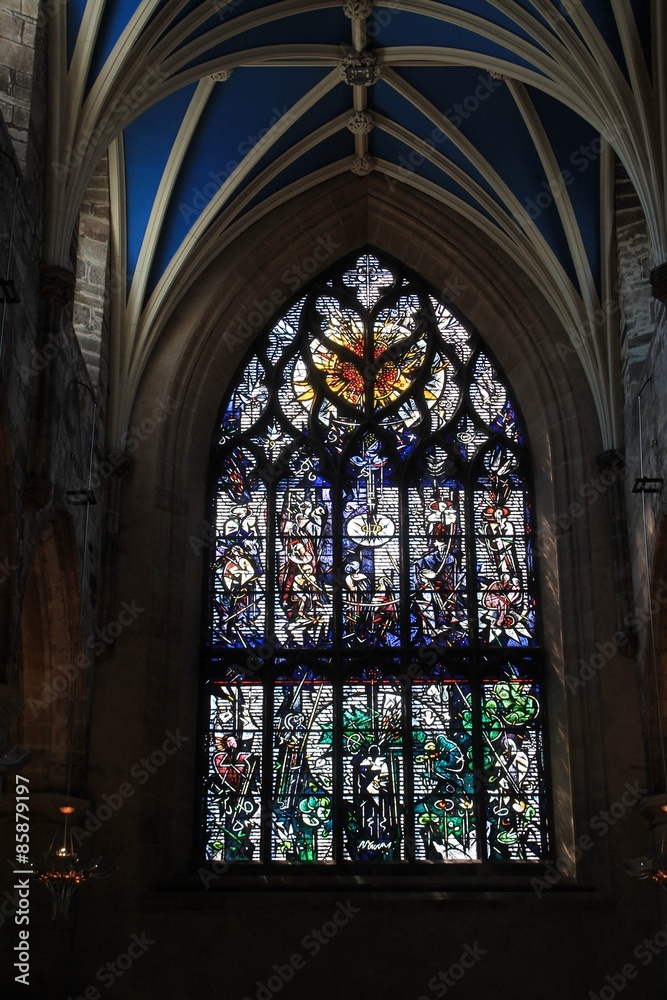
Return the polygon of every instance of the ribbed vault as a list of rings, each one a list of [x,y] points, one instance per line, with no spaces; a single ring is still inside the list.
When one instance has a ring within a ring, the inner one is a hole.
[[[350,169],[362,179],[373,170],[399,203],[408,188],[429,196],[434,207],[456,212],[480,238],[509,255],[549,301],[578,354],[594,397],[605,446],[620,441],[616,370],[617,332],[614,311],[607,308],[615,283],[612,237],[614,155],[624,163],[646,213],[655,265],[665,259],[665,9],[660,0],[593,0],[585,4],[571,0],[469,0],[457,3],[411,0],[385,6],[359,0],[342,5],[325,0],[222,0],[218,3],[154,0],[122,5],[116,0],[79,0],[57,8],[50,22],[52,139],[47,251],[52,263],[64,264],[79,206],[98,160],[109,149],[114,230],[112,380],[117,390],[112,432],[117,439],[125,428],[135,388],[171,307],[213,257],[275,207]],[[369,73],[374,83],[361,85],[353,70]]]

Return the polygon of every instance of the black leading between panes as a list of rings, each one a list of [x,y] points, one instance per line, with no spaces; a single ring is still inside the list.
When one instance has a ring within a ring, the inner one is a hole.
[[[300,866],[345,871],[389,871],[392,864],[537,861],[547,853],[544,705],[534,560],[534,518],[524,428],[505,382],[480,340],[418,278],[371,249],[345,261],[313,284],[254,345],[223,405],[214,448],[213,530],[206,635],[206,770],[203,808],[204,858],[258,871]]]

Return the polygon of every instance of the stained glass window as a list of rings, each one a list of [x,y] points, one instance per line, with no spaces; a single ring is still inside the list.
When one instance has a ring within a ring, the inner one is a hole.
[[[534,515],[525,428],[499,367],[475,334],[416,275],[369,249],[321,277],[257,340],[225,398],[213,448],[214,485],[205,656],[205,787],[202,799],[203,858],[258,872],[282,871],[287,865],[346,872],[418,870],[449,864],[530,863],[544,858],[549,850],[544,688],[534,554]]]

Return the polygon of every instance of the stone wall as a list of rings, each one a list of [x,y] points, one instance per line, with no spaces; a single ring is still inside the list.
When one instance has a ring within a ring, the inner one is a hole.
[[[110,203],[108,165],[106,155],[98,166],[91,180],[80,208],[78,229],[76,277],[73,322],[92,385],[99,388],[99,399],[105,400],[108,381],[109,354],[108,347],[109,301],[108,295],[110,250]]]
[[[46,683],[60,696],[15,725],[15,735],[37,751],[27,771],[34,783],[32,806],[51,810],[64,784],[67,706],[76,695],[75,790],[84,853],[105,855],[120,866],[108,881],[81,887],[70,932],[52,928],[45,890],[32,890],[34,996],[63,1000],[99,983],[98,971],[138,937],[150,943],[116,990],[122,999],[255,996],[315,929],[339,928],[280,993],[291,1000],[365,995],[397,1000],[436,995],[430,979],[456,965],[467,947],[480,949],[480,960],[454,994],[462,1000],[499,994],[543,1000],[598,991],[656,928],[652,887],[630,881],[619,869],[622,858],[648,852],[649,836],[637,808],[622,806],[627,782],[644,779],[644,760],[633,666],[617,652],[571,691],[565,681],[616,629],[609,516],[602,501],[561,522],[587,482],[596,482],[600,437],[591,393],[579,364],[557,351],[569,340],[540,294],[505,256],[486,245],[460,219],[407,188],[394,194],[378,179],[336,178],[273,213],[216,258],[173,311],[142,379],[131,421],[143,430],[120,502],[117,473],[130,465],[106,460],[104,422],[107,387],[108,189],[104,163],[91,182],[72,241],[71,272],[41,258],[45,134],[43,37],[35,35],[34,92],[24,150],[11,110],[12,136],[0,122],[0,232],[7,234],[9,197],[18,170],[17,234],[11,264],[22,303],[8,306],[0,368],[0,535],[9,549],[0,587],[6,681],[39,703]],[[225,387],[251,341],[227,347],[224,336],[248,321],[248,304],[296,291],[284,285],[284,275],[297,274],[326,238],[337,255],[371,242],[402,259],[438,288],[473,322],[502,364],[529,424],[535,470],[554,798],[554,857],[541,895],[524,874],[456,870],[438,886],[397,891],[333,879],[244,884],[222,876],[208,887],[193,872],[193,836],[198,821],[200,662],[203,557],[187,541],[202,532],[211,433]],[[628,466],[626,485],[636,603],[643,593],[643,518],[630,487],[638,462],[636,389],[651,374],[644,396],[646,475],[661,475],[667,436],[665,311],[648,299],[646,230],[626,180],[619,175],[617,214]],[[623,992],[627,998],[659,995],[661,974],[657,961]],[[95,506],[72,506],[67,493],[85,489],[93,433]],[[648,500],[651,553],[662,528],[663,497]],[[103,558],[105,496],[113,491],[114,545]],[[100,639],[77,672],[67,671],[80,636]],[[100,613],[101,565],[110,575],[118,568],[118,593],[107,590]],[[47,847],[54,823],[34,820],[34,844]],[[9,811],[0,827],[2,854],[11,854]],[[173,731],[181,734],[182,750],[168,755],[160,749]],[[7,968],[15,936],[0,934],[0,955]],[[124,603],[130,621],[121,634],[111,625]],[[165,760],[151,772],[141,762],[160,752]],[[351,917],[342,925],[331,922],[342,905]],[[0,896],[10,887],[11,875],[1,873]],[[616,806],[603,837],[601,816]],[[84,598],[79,634],[77,590]],[[34,661],[35,673],[26,684],[25,667]]]
[[[649,277],[651,266],[651,247],[644,213],[634,188],[622,165],[618,162],[616,173],[616,231],[618,274],[618,296],[621,309],[621,360],[624,396],[626,407],[631,406],[638,390],[654,328],[656,304],[652,298]]]
[[[121,952],[133,933],[145,933],[152,944],[122,985],[128,999],[156,995],[173,1000],[195,993],[235,999],[268,995],[259,986],[303,946],[305,935],[329,922],[339,903],[352,906],[353,920],[279,992],[292,1000],[369,995],[395,1000],[435,996],[428,983],[477,941],[486,954],[456,991],[461,1000],[504,992],[536,1000],[598,991],[654,924],[650,905],[636,906],[642,888],[620,872],[621,857],[645,852],[650,838],[638,810],[617,805],[628,781],[640,776],[643,760],[634,674],[618,653],[571,692],[564,680],[616,629],[609,519],[603,499],[569,520],[568,531],[559,531],[559,517],[580,494],[580,485],[599,475],[594,461],[601,448],[593,401],[582,370],[570,356],[565,364],[557,349],[567,338],[538,292],[501,256],[469,233],[462,221],[408,190],[393,200],[382,181],[351,182],[341,176],[276,211],[214,260],[175,309],[148,364],[130,421],[136,426],[149,417],[160,395],[178,404],[136,450],[134,470],[122,488],[118,561],[118,598],[136,602],[143,612],[97,671],[90,759],[91,832],[84,845],[115,859],[121,868],[95,895],[82,890],[77,938],[82,958],[77,985],[92,983],[106,952]],[[203,553],[188,541],[201,535],[211,437],[225,388],[262,323],[247,332],[250,309],[296,292],[285,288],[284,275],[295,274],[323,241],[333,249],[329,262],[368,242],[401,259],[450,297],[486,340],[504,369],[529,426],[535,466],[548,687],[556,839],[548,886],[540,897],[527,879],[462,865],[443,887],[379,888],[355,879],[278,877],[273,882],[248,882],[228,871],[206,884],[193,873],[193,835],[199,820],[198,725]],[[169,731],[182,736],[182,746],[140,784],[133,780],[141,761],[159,753]],[[624,993],[628,998],[658,994],[660,971],[656,962]],[[577,853],[594,820],[613,805],[624,816]],[[112,814],[105,804],[127,782],[128,800]],[[211,949],[211,938],[224,940],[223,965]]]
[[[667,658],[661,658],[653,647],[665,611],[656,598],[665,569],[660,551],[665,530],[665,493],[633,493],[633,484],[642,475],[649,477],[666,477],[667,441],[667,311],[665,305],[652,295],[650,279],[652,268],[661,262],[653,260],[644,214],[635,191],[624,170],[618,166],[616,183],[616,237],[618,261],[626,466],[625,471],[625,494],[634,597],[633,606],[638,643],[639,678],[642,691],[643,717],[651,767],[650,782],[656,792],[664,783],[662,776],[662,752],[657,732],[657,700],[653,658],[658,655],[662,701],[667,700]],[[663,727],[667,733],[667,707],[662,707]]]
[[[18,92],[0,94],[0,274],[10,276],[18,301],[0,303],[0,447],[0,468],[10,471],[0,477],[0,537],[5,545],[0,557],[0,605],[2,668],[0,680],[23,689],[23,669],[20,636],[35,609],[28,608],[27,583],[43,563],[43,547],[56,522],[67,525],[62,533],[63,557],[71,569],[63,583],[69,602],[78,601],[86,540],[83,623],[87,634],[94,625],[104,487],[103,481],[94,507],[73,506],[67,493],[86,487],[92,431],[93,397],[96,405],[95,456],[98,464],[104,454],[105,387],[93,391],[72,322],[73,274],[54,273],[43,259],[46,122],[46,94],[45,19],[37,19],[38,4],[29,0],[17,0],[0,10],[0,44],[7,71],[15,84],[18,74],[30,68],[32,93],[19,138],[14,110],[24,100]],[[62,633],[62,616],[52,599],[53,616],[46,615],[46,641],[55,658],[50,661],[54,669],[66,668],[76,639],[74,623],[65,642]],[[30,718],[14,723],[14,736],[31,744]],[[56,779],[51,775],[43,783],[53,786]],[[62,725],[56,713],[53,724]]]
[[[0,6],[0,50],[2,54],[0,65],[0,111],[10,134],[18,161],[25,168],[27,160],[33,96],[33,77],[40,5],[39,0],[5,0]]]
[[[0,11],[0,275],[10,274],[20,302],[0,304],[0,656],[0,698],[11,707],[11,717],[0,716],[0,743],[9,737],[34,754],[21,770],[31,781],[31,830],[36,850],[47,848],[53,836],[71,768],[73,795],[80,794],[84,774],[95,651],[109,648],[100,640],[74,668],[82,643],[105,623],[97,621],[102,519],[107,477],[97,477],[95,506],[72,505],[68,492],[86,488],[95,408],[95,468],[100,466],[105,448],[106,360],[100,336],[96,361],[96,385],[91,380],[71,318],[77,234],[72,234],[72,272],[51,269],[43,256],[47,95],[46,91],[45,18],[37,18],[38,0],[7,0]],[[59,970],[59,958],[68,954],[61,932],[51,924],[48,894],[32,893],[31,931],[37,923],[41,930],[35,933],[33,961],[43,972],[41,984],[25,994],[62,1000],[68,995],[65,983],[72,964],[65,956],[66,969]],[[11,857],[14,822],[9,794],[0,800],[0,854]],[[14,878],[5,871],[0,875],[1,927],[13,927],[7,916]],[[14,934],[0,934],[0,967],[11,970]],[[0,773],[0,789],[10,791],[13,785],[11,774]],[[11,996],[10,978],[3,974],[2,995]],[[106,276],[96,277],[98,297]],[[24,706],[8,697],[18,690]],[[9,246],[12,215],[14,223],[11,251]],[[84,238],[93,239],[84,222]],[[109,228],[102,211],[99,222]],[[79,593],[84,603],[79,617]]]

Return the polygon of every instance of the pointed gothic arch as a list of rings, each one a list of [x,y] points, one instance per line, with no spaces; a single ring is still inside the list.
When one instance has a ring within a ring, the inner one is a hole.
[[[34,753],[28,769],[34,792],[65,791],[70,754],[82,749],[84,685],[77,683],[75,660],[79,619],[79,580],[74,533],[69,515],[61,510],[43,528],[36,546],[27,579],[22,605],[19,640],[19,684],[24,703],[24,713],[20,723],[21,743]],[[78,739],[76,746],[71,743],[71,726],[76,728]],[[74,776],[79,778],[74,761]]]
[[[503,377],[479,340],[418,277],[370,247],[317,278],[258,340],[224,404],[213,450],[214,506],[205,681],[209,725],[204,859],[253,865],[325,863],[343,869],[391,862],[538,861],[549,851],[541,664],[534,565],[532,496],[525,429]]]

